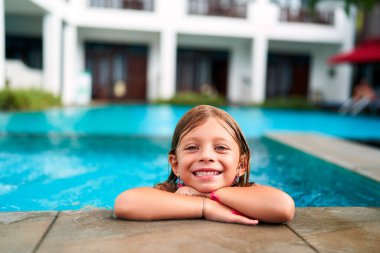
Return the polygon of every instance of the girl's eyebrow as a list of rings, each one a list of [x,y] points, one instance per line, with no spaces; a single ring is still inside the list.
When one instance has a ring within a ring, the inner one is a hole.
[[[187,137],[186,139],[186,135],[182,140],[181,142],[186,142],[197,141],[201,141],[201,138],[195,137]],[[227,138],[220,137],[216,137],[214,140],[214,141],[219,142],[224,142],[231,143],[231,140],[225,139]],[[234,138],[233,141],[235,141]]]

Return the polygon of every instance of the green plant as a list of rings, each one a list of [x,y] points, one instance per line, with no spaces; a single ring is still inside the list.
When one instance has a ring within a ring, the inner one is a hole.
[[[308,102],[306,98],[302,97],[292,96],[294,97],[282,97],[267,99],[264,103],[254,106],[258,106],[264,108],[270,108],[289,109],[315,109],[315,106],[309,102]]]
[[[205,104],[219,106],[227,104],[225,98],[221,97],[220,95],[214,94],[204,94],[192,92],[180,92],[175,95],[175,96],[171,98],[166,100],[162,99],[156,100],[155,103],[162,104],[186,105],[194,105]]]
[[[60,98],[51,94],[51,93],[38,89],[14,89],[6,88],[0,91],[0,110],[8,111],[13,110],[40,110],[45,109],[50,107],[59,106],[61,105]]]

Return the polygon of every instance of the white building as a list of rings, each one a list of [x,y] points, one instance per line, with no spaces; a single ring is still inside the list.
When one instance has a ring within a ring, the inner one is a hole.
[[[327,59],[332,55],[352,48],[354,35],[354,19],[346,15],[340,6],[320,8],[313,18],[302,7],[301,0],[285,1],[253,0],[54,0],[0,0],[0,12],[3,16],[0,21],[0,88],[5,85],[5,79],[12,87],[12,77],[6,77],[7,59],[21,59],[28,64],[42,69],[42,87],[56,94],[61,94],[64,103],[68,105],[76,103],[84,73],[90,73],[92,78],[92,99],[115,99],[152,101],[158,98],[169,98],[179,91],[196,91],[205,85],[211,86],[233,103],[259,103],[270,97],[296,95],[336,102],[342,101],[349,97],[351,78],[349,66],[328,66]]]

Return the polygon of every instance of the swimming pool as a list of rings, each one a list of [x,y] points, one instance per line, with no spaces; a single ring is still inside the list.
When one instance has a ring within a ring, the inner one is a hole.
[[[180,106],[154,105],[115,105],[90,108],[77,108],[57,109],[41,112],[0,113],[0,133],[15,134],[53,135],[55,134],[68,136],[72,135],[123,136],[136,136],[171,137],[174,128],[179,119],[190,107]],[[272,110],[247,107],[224,107],[239,123],[247,138],[257,138],[269,131],[292,131],[317,132],[340,137],[354,139],[380,139],[380,117],[360,116],[354,117],[316,111]]]
[[[82,209],[96,207],[112,208],[113,202],[118,193],[126,189],[139,186],[150,186],[165,179],[169,171],[167,157],[170,141],[170,136],[177,121],[188,108],[184,107],[152,106],[113,106],[92,109],[83,109],[55,110],[43,113],[0,114],[0,121],[0,202],[0,211],[57,210]],[[295,200],[297,206],[380,206],[380,184],[334,165],[260,136],[268,129],[264,126],[270,122],[279,122],[280,127],[276,124],[276,130],[295,130],[288,127],[293,123],[296,130],[303,129],[318,131],[310,127],[314,125],[321,130],[333,115],[314,112],[309,115],[305,112],[300,115],[295,112],[284,112],[297,118],[285,120],[286,116],[277,111],[264,111],[241,108],[226,109],[238,120],[249,139],[249,143],[253,151],[253,156],[251,177],[255,182],[280,188],[289,193]],[[364,117],[358,119],[367,129],[365,134],[361,134],[361,138],[376,137],[378,119]],[[263,125],[255,114],[267,117],[266,113],[278,115],[282,120],[266,118]],[[345,122],[345,128],[355,128],[348,125],[352,118],[338,116],[338,122]],[[317,119],[310,123],[301,117],[313,118],[313,114]],[[262,124],[260,130],[250,129],[255,125]],[[329,134],[340,129],[329,129]],[[339,137],[348,133],[344,129]],[[326,117],[325,122],[318,118]]]

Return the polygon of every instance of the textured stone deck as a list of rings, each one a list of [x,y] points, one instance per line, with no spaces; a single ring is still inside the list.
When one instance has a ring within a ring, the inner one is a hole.
[[[380,244],[380,208],[361,208],[297,208],[294,220],[288,224],[276,225],[260,224],[256,226],[251,226],[213,222],[204,220],[179,220],[143,222],[127,221],[113,218],[111,210],[55,212],[13,213],[0,213],[0,249],[1,253],[46,252],[153,252],[158,253],[199,252],[216,253],[233,252],[379,252]]]

